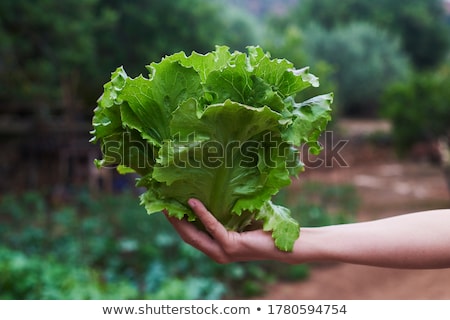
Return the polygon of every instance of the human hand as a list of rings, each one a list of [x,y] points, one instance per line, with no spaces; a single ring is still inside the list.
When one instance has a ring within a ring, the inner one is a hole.
[[[198,218],[203,224],[208,233],[201,231],[192,224],[184,219],[182,220],[166,215],[171,223],[184,241],[201,251],[217,262],[220,263],[227,263],[239,261],[262,260],[284,260],[291,254],[286,252],[282,252],[275,247],[270,233],[266,232],[261,229],[243,232],[228,231],[205,207],[199,200],[191,199],[188,202]]]

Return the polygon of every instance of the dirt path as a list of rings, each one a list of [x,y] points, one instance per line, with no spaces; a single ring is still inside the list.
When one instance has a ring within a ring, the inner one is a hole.
[[[369,300],[373,299],[382,300],[389,300],[394,299],[409,300],[416,299],[420,300],[427,299],[437,300],[444,299],[450,299],[450,269],[434,270],[399,270],[342,264],[334,266],[314,269],[307,281],[296,283],[279,283],[269,287],[266,295],[258,299],[279,300],[314,300],[318,299],[325,300],[351,300],[356,299]]]
[[[302,178],[304,180],[322,181],[328,183],[350,183],[356,186],[357,191],[362,201],[356,218],[359,222],[420,210],[450,207],[450,199],[443,176],[439,168],[428,164],[417,162],[400,162],[392,155],[385,158],[371,154],[377,150],[366,151],[349,147],[345,155],[349,163],[349,167],[307,170]],[[310,276],[307,280],[296,283],[277,283],[269,286],[266,294],[258,299],[345,299],[450,299],[450,269],[430,270],[403,270],[363,266],[337,263],[336,264],[313,265]],[[364,152],[368,153],[366,162],[361,157]]]

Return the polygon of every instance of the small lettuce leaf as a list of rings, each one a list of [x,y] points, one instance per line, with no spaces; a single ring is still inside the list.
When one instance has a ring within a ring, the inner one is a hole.
[[[275,242],[276,247],[284,251],[291,251],[296,240],[300,234],[300,230],[298,222],[291,217],[289,209],[278,205],[274,205],[270,200],[261,208],[255,218],[263,221],[263,230],[272,232],[272,236]]]

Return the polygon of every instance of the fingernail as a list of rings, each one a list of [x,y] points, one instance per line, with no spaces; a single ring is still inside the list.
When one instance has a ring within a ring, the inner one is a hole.
[[[191,208],[194,208],[197,204],[195,199],[189,199],[188,201],[188,205],[189,204]]]

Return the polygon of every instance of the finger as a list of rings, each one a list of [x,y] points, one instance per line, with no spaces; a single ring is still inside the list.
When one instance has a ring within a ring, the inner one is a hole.
[[[217,261],[223,260],[223,251],[219,245],[207,234],[197,229],[193,224],[189,222],[185,219],[180,219],[173,217],[166,216],[169,221],[178,233],[183,240],[190,245],[201,251],[210,257]]]
[[[221,243],[225,243],[228,237],[228,232],[224,226],[208,211],[201,201],[194,199],[189,199],[188,203],[196,214],[207,230],[212,237]]]

